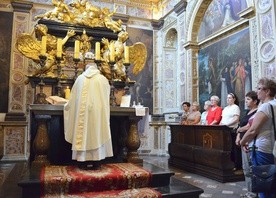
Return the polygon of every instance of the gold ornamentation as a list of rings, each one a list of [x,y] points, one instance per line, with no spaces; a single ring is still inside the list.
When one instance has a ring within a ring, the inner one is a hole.
[[[128,33],[124,31],[121,31],[118,35],[118,40],[109,42],[108,40],[104,38],[102,39],[103,47],[101,51],[102,51],[102,67],[101,69],[103,74],[110,80],[111,80],[111,73],[109,64],[110,56],[110,43],[114,41],[115,55],[115,66],[114,64],[115,70],[114,79],[118,81],[124,81],[126,80],[125,67],[123,63],[124,51],[124,44],[125,42],[128,38]],[[138,42],[133,45],[129,47],[130,53],[129,55],[130,61],[133,65],[132,74],[137,75],[141,72],[144,67],[146,61],[147,55],[147,51],[146,47],[143,43],[139,42]]]
[[[93,38],[94,37],[89,37],[86,33],[85,29],[84,28],[83,33],[81,36],[77,35],[76,38],[76,39],[80,41],[80,52],[82,53],[83,57],[85,53],[91,50],[91,41]]]
[[[52,2],[55,7],[54,9],[43,14],[35,17],[37,19],[45,19],[57,21],[61,23],[65,22],[71,24],[83,25],[91,28],[98,27],[106,27],[116,33],[118,32],[118,39],[110,41],[104,37],[101,42],[103,46],[99,55],[101,64],[101,71],[109,80],[122,81],[128,81],[124,64],[124,57],[125,43],[128,38],[128,33],[121,28],[122,22],[121,20],[115,21],[112,20],[112,16],[116,13],[117,6],[112,13],[108,8],[101,9],[93,5],[86,0],[75,0],[67,6],[64,2],[64,0],[52,0]],[[37,24],[34,29],[35,37],[31,34],[24,33],[19,36],[16,42],[16,48],[26,57],[34,61],[36,69],[31,76],[57,77],[53,70],[56,66],[57,44],[57,37],[50,34],[49,35],[47,26],[43,24]],[[138,75],[144,67],[147,57],[147,50],[145,44],[138,42],[129,47],[129,55],[127,52],[127,60],[129,57],[129,62],[133,64],[132,72],[134,75]],[[75,39],[80,41],[80,46],[77,41],[79,48],[74,52],[79,52],[83,55],[91,50],[91,42],[93,38],[88,36],[84,28],[82,36],[76,36]],[[64,45],[68,40],[71,37],[75,36],[75,30],[69,30],[66,36],[62,41],[61,45],[58,55],[61,56],[60,65],[65,65],[64,54]],[[111,58],[114,65],[114,70],[113,77],[111,77],[110,63]],[[40,61],[41,54],[42,55],[47,58],[43,67],[41,66]],[[45,51],[45,41],[42,43],[42,37],[46,38],[46,54]],[[78,54],[74,53],[74,57],[79,59]]]
[[[35,34],[38,39],[37,39],[31,34],[23,33],[19,35],[15,45],[19,52],[21,52],[24,56],[33,60],[37,65],[37,69],[33,73],[31,76],[39,76],[43,74],[48,77],[56,77],[56,76],[53,72],[53,66],[55,66],[57,49],[57,38],[54,36],[47,33],[48,29],[46,25],[42,24],[39,24],[35,26]],[[39,56],[41,55],[41,48],[42,44],[40,40],[42,36],[47,36],[46,51],[46,56],[47,58],[43,67],[42,68],[39,64],[40,60]],[[69,38],[75,35],[75,31],[74,30],[70,30],[66,33],[68,34],[63,38],[62,42],[62,46],[67,42]]]
[[[64,0],[52,0],[52,4],[56,7],[53,10],[49,11],[44,14],[35,16],[35,19],[46,19],[61,22],[73,24],[84,25],[90,27],[105,27],[111,30],[116,33],[122,31],[122,20],[115,21],[111,18],[116,12],[117,6],[112,13],[107,7],[102,9],[95,6],[90,3],[86,0],[75,0],[67,6],[64,2]]]

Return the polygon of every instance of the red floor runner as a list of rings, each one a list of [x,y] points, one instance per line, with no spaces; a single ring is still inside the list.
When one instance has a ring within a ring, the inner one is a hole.
[[[46,198],[65,198],[63,197],[70,198],[160,198],[162,197],[161,193],[153,189],[149,188],[141,188],[137,189],[117,190],[109,191],[97,192],[83,193],[69,194],[71,195],[63,194],[49,194],[43,197]]]
[[[151,173],[133,164],[129,163],[119,163],[117,164],[110,164],[102,165],[100,170],[82,170],[77,167],[69,166],[47,166],[42,169],[40,177],[41,183],[41,193],[42,197],[48,194],[68,194],[84,193],[105,191],[112,190],[121,190],[148,187],[151,179]]]

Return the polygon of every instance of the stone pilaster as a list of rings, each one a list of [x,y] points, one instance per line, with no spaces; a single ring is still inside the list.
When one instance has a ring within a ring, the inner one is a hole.
[[[186,81],[187,83],[185,91],[186,91],[186,96],[185,100],[188,101],[198,101],[198,94],[199,96],[198,89],[198,81],[199,77],[198,74],[197,59],[199,47],[198,43],[193,42],[189,42],[184,45],[184,46],[186,50],[186,61],[187,67],[186,65],[187,77],[188,81]]]
[[[8,115],[7,117],[13,120],[12,115],[14,113],[17,120],[20,120],[19,115],[24,115],[26,112],[26,101],[28,97],[26,93],[25,77],[26,69],[27,71],[28,62],[27,58],[23,57],[18,51],[15,47],[17,36],[21,33],[25,32],[29,32],[30,16],[30,11],[32,7],[32,3],[21,1],[13,1],[11,2],[14,12],[13,24],[12,39],[11,58],[10,73],[10,77],[9,102]]]
[[[275,43],[276,37],[275,16],[276,2],[274,1],[265,1],[257,0],[255,1],[256,9],[256,13],[258,32],[259,38],[258,36],[259,45],[258,49],[259,49],[258,53],[260,62],[259,63],[259,77],[261,77],[265,76],[269,78],[274,78],[275,80],[276,72],[276,47]]]
[[[162,20],[158,20],[160,21],[152,21],[151,24],[153,28],[153,114],[157,114],[162,112],[162,102],[161,98],[162,94],[162,81],[161,77],[162,63],[162,36],[161,31],[158,31],[163,27],[164,21]]]

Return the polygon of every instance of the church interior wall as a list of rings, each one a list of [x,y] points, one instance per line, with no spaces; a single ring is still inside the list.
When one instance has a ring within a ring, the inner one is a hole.
[[[95,2],[95,6],[106,7],[112,9],[117,6],[118,14],[130,17],[125,25],[126,29],[132,32],[130,42],[134,42],[136,38],[151,45],[148,60],[149,65],[147,67],[151,74],[148,78],[147,85],[142,92],[151,96],[151,104],[144,104],[151,107],[153,114],[162,114],[168,112],[180,111],[180,104],[184,101],[193,101],[199,99],[199,89],[198,85],[201,78],[198,71],[199,66],[198,55],[201,48],[214,45],[224,38],[242,30],[242,29],[249,28],[251,62],[252,70],[251,76],[253,89],[258,78],[265,76],[272,78],[276,76],[276,57],[275,42],[276,38],[275,17],[275,1],[246,0],[248,7],[240,13],[241,19],[235,23],[226,26],[203,40],[198,39],[199,30],[205,13],[212,0],[196,0],[184,1],[188,2],[184,12],[179,15],[172,11],[175,5],[181,1],[176,0],[166,0],[162,6],[150,5],[142,3],[131,2],[126,5],[119,1],[114,1]],[[32,65],[29,60],[23,57],[19,53],[14,47],[15,40],[18,34],[25,32],[30,32],[36,22],[33,17],[37,15],[53,8],[50,0],[46,0],[25,1],[26,5],[23,10],[17,10],[18,7],[13,7],[10,0],[5,0],[0,2],[0,12],[6,12],[13,13],[12,33],[9,84],[8,106],[6,106],[7,112],[28,114],[28,104],[33,103],[33,99],[34,91],[30,85],[25,85],[25,74],[31,70]],[[147,145],[154,145],[154,147],[159,153],[165,149],[164,144],[169,141],[169,129],[162,125],[161,128],[155,126],[151,129],[150,136],[146,137]],[[171,47],[165,45],[167,35],[171,30],[176,30],[176,44]],[[163,16],[156,21],[164,20],[164,24],[162,28],[156,30],[151,24],[154,18]],[[20,129],[24,131],[21,142],[26,142],[28,138],[28,128],[23,124]],[[16,150],[17,150],[23,159],[28,151],[21,143]],[[9,127],[9,132],[14,138],[18,133],[18,128],[13,130]],[[153,13],[161,9],[161,15],[156,15]],[[166,77],[171,80],[168,84],[163,81]],[[169,56],[173,63],[166,61]],[[14,149],[9,145],[8,150]],[[4,139],[10,139],[7,135]],[[72,1],[66,0],[67,4]],[[137,76],[138,80],[142,76]],[[12,156],[19,156],[12,154]]]

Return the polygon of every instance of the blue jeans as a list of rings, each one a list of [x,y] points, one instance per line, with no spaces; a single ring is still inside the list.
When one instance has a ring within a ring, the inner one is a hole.
[[[255,165],[263,165],[274,164],[274,158],[273,154],[266,153],[258,151],[255,151],[255,155],[256,156],[252,155],[252,151],[251,154],[252,164]],[[272,192],[270,193],[259,193],[259,198],[276,198],[276,193]]]

